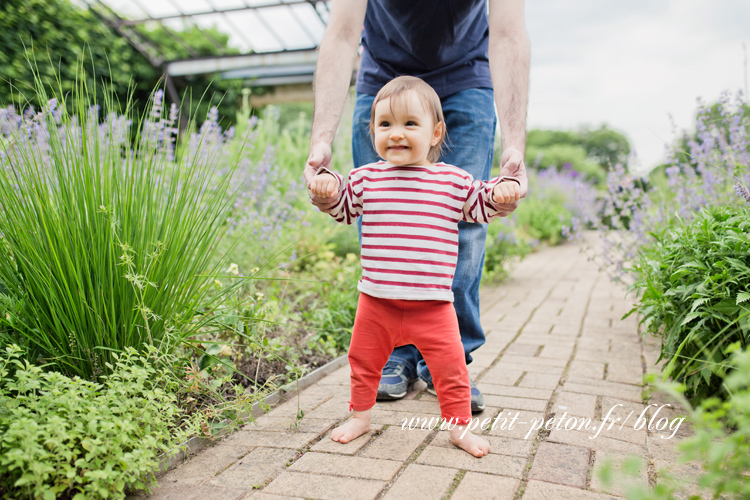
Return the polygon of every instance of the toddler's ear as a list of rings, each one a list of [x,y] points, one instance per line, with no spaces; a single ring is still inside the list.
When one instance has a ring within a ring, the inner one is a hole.
[[[445,124],[442,120],[436,124],[433,132],[433,136],[430,142],[431,146],[435,146],[441,141],[444,136],[445,130]]]

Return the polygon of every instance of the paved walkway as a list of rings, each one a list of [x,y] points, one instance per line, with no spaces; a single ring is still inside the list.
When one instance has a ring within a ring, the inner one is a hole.
[[[495,499],[510,500],[573,499],[596,500],[622,497],[623,483],[604,487],[594,471],[608,458],[618,461],[633,453],[649,463],[630,483],[654,484],[659,469],[667,468],[685,479],[692,479],[697,469],[694,465],[676,466],[675,443],[689,432],[684,422],[674,439],[661,439],[672,431],[635,430],[636,419],[644,410],[641,382],[644,371],[652,370],[659,351],[641,342],[635,317],[620,319],[631,307],[623,288],[610,282],[576,245],[547,249],[527,257],[500,287],[482,289],[482,320],[488,341],[475,355],[468,371],[484,394],[487,407],[478,417],[497,419],[496,428],[483,433],[492,445],[490,454],[478,460],[450,444],[445,430],[401,430],[404,419],[437,417],[439,410],[436,398],[425,391],[422,382],[401,401],[376,404],[373,413],[374,431],[343,446],[330,440],[330,430],[347,417],[349,366],[343,367],[302,392],[299,404],[306,414],[296,430],[289,430],[297,412],[296,398],[281,405],[217,445],[202,452],[161,478],[151,499],[263,500],[299,498],[356,500],[361,499]],[[590,439],[596,432],[577,429],[587,418],[597,428],[608,413],[621,421]],[[532,429],[532,422],[564,417],[560,427]],[[656,419],[674,414],[661,409]],[[654,416],[654,406],[645,415]],[[517,415],[511,430],[507,425]]]

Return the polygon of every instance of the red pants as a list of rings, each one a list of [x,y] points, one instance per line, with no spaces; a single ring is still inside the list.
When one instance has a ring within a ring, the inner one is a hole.
[[[460,424],[467,424],[471,419],[469,378],[455,310],[452,303],[444,301],[424,301],[381,299],[360,292],[358,305],[348,357],[351,368],[351,410],[366,411],[374,406],[382,370],[394,347],[413,343],[423,356],[429,368],[437,394],[442,416],[445,420]]]

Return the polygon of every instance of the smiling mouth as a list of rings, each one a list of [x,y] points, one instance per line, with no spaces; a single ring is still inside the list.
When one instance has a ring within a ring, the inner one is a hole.
[[[404,150],[409,148],[406,146],[391,146],[387,148],[391,150]]]

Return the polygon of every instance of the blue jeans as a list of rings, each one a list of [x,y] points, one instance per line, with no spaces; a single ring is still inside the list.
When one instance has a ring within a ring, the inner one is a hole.
[[[476,179],[489,180],[493,158],[496,123],[493,90],[486,87],[461,91],[441,100],[448,133],[448,138],[441,161],[464,169]],[[473,360],[470,353],[485,343],[485,336],[479,319],[479,289],[485,254],[485,241],[488,227],[483,224],[459,222],[459,249],[457,266],[452,287],[456,312],[467,365]],[[371,108],[374,96],[357,92],[353,121],[352,149],[355,168],[380,160],[373,147],[368,130]],[[395,348],[388,360],[406,365],[406,375],[413,380],[418,376],[427,382],[431,382],[431,376],[425,362],[415,346],[408,345]],[[361,242],[361,217],[358,221]]]

